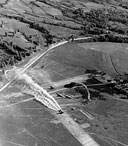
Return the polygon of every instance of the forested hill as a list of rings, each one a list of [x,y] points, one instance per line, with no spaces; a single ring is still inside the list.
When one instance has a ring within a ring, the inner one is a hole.
[[[42,49],[46,46],[50,44],[61,40],[70,38],[71,36],[78,37],[105,34],[109,36],[106,38],[101,41],[108,41],[112,40],[116,42],[122,38],[115,39],[113,36],[119,34],[120,38],[123,35],[127,36],[128,32],[128,0],[0,0],[0,68],[4,67],[8,65],[12,65],[20,61],[25,57],[31,55],[31,53],[36,52],[36,46],[40,45]]]

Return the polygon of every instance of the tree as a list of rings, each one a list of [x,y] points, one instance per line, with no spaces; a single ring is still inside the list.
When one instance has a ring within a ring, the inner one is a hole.
[[[53,36],[48,33],[45,35],[45,37],[47,46],[50,46],[48,45],[53,43]]]

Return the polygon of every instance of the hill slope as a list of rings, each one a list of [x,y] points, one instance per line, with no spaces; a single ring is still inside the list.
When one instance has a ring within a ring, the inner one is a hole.
[[[105,0],[101,2],[100,0],[89,0],[91,1],[83,0],[54,0],[56,1],[50,0],[1,0],[0,3],[0,63],[0,68],[4,67],[7,65],[12,65],[16,63],[26,56],[29,56],[32,52],[37,51],[35,46],[40,45],[42,48],[50,43],[58,41],[62,39],[66,39],[72,36],[76,37],[83,36],[106,33],[112,33],[123,34],[127,35],[128,10],[127,8],[128,6],[127,1],[121,0],[123,1],[113,0]]]

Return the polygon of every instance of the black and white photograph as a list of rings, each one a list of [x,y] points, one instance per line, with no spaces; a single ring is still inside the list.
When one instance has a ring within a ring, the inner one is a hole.
[[[128,146],[128,0],[0,0],[0,146]]]

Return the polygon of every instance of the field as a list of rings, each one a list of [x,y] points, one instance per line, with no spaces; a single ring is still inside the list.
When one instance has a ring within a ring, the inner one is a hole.
[[[52,1],[42,0],[44,1],[36,0],[38,1],[32,0],[21,1],[17,0],[11,0],[7,1],[1,0],[0,5],[1,9],[0,10],[0,16],[1,14],[0,21],[0,52],[1,57],[0,58],[1,62],[0,64],[0,68],[4,68],[4,67],[16,64],[25,58],[26,58],[35,52],[39,50],[37,46],[39,46],[41,50],[48,45],[55,42],[62,40],[68,39],[72,36],[77,37],[90,36],[104,34],[112,34],[110,35],[118,34],[119,37],[116,40],[114,36],[110,37],[103,41],[111,40],[117,43],[121,38],[121,41],[128,42],[128,40],[123,39],[121,35],[127,36],[127,17],[128,19],[127,10],[127,1],[120,1],[120,2],[116,0],[108,1],[107,0],[103,2],[95,0],[87,1],[79,1],[75,0],[75,1],[70,0],[64,1],[63,0],[57,1]]]
[[[76,90],[73,88],[65,88],[65,86],[72,82],[82,82],[88,85],[94,84],[94,81],[94,80],[91,81],[90,77],[85,73],[88,68],[94,69],[95,64],[90,64],[93,59],[88,58],[88,54],[86,54],[86,50],[94,46],[99,54],[99,51],[110,55],[113,51],[107,50],[115,45],[120,46],[115,43],[114,44],[108,43],[105,45],[109,47],[106,49],[101,50],[102,43],[74,44],[70,43],[57,48],[53,51],[40,60],[36,66],[29,69],[27,73],[40,85],[46,89],[56,100],[62,108],[65,111],[90,135],[101,145],[108,146],[119,145],[127,145],[128,141],[127,135],[128,131],[127,122],[128,120],[127,113],[128,115],[127,100],[119,100],[116,94],[112,96],[112,94],[108,92],[109,88],[106,87],[106,91],[99,91],[105,87],[100,86],[96,88],[94,87],[90,87],[89,90],[91,94],[91,101],[87,103],[87,94],[82,87]],[[18,87],[16,83],[13,86],[4,91],[1,95],[1,115],[0,126],[1,130],[0,134],[1,142],[2,146],[19,145],[30,145],[34,144],[39,146],[43,144],[46,145],[58,146],[62,145],[66,146],[71,145],[79,146],[80,144],[65,128],[51,113],[55,113],[53,111],[49,110],[40,103],[35,101],[31,95],[24,95]],[[108,62],[104,68],[108,69]],[[120,49],[120,47],[115,49],[116,51]],[[112,75],[117,75],[114,71]],[[52,85],[54,89],[50,89]],[[98,83],[96,80],[95,84]],[[98,49],[98,45],[100,46]]]
[[[0,146],[87,146],[82,143],[81,136],[85,134],[89,135],[101,146],[128,146],[128,81],[127,77],[128,73],[128,14],[128,2],[125,0],[120,1],[116,0],[89,0],[0,0],[0,67],[1,71],[0,76],[0,85],[4,84],[8,81],[3,74],[4,70],[8,70],[15,66],[22,69],[30,60],[32,61],[38,55],[44,52],[49,48],[51,44],[67,40],[66,44],[57,47],[48,53],[29,68],[25,73],[35,82],[46,90],[58,103],[64,112],[64,114],[60,114],[47,108],[44,104],[36,100],[32,93],[28,94],[21,89],[25,85],[20,81],[13,82],[10,86],[0,93]],[[66,113],[70,118],[64,121]],[[83,142],[89,141],[85,136]],[[77,38],[84,38],[84,39],[74,41]],[[92,146],[90,141],[89,146]],[[87,39],[88,36],[92,38]],[[70,122],[73,121],[74,125]]]

